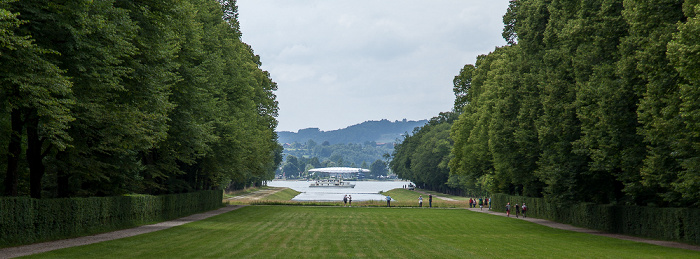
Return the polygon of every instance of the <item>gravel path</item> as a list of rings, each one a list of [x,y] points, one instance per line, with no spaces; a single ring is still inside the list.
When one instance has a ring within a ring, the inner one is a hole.
[[[596,230],[587,229],[541,219],[533,218],[525,218],[521,217],[517,218],[511,213],[511,218],[527,221],[546,226],[554,228],[596,235],[632,241],[645,243],[668,247],[685,249],[697,251],[700,251],[700,246],[696,246],[683,243],[667,241],[654,240],[631,236],[607,233]],[[497,212],[486,209],[483,210],[478,208],[467,208],[471,211],[484,213],[501,216],[507,216],[506,213]]]
[[[138,235],[152,232],[169,228],[204,219],[241,208],[241,204],[236,206],[231,205],[219,209],[192,215],[169,221],[127,229],[94,235],[62,240],[52,241],[8,248],[0,249],[0,258],[11,258],[30,255],[65,248],[90,244]]]

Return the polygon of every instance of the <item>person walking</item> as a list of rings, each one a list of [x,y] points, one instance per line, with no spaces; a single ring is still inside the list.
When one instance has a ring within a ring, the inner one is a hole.
[[[525,203],[523,203],[522,208],[522,214],[525,219],[526,217],[527,207]]]
[[[419,200],[419,207],[422,207],[423,200],[422,195],[419,195],[418,202]]]
[[[510,215],[510,203],[507,203],[506,207],[506,211],[508,218]]]
[[[432,198],[433,200],[432,194],[429,194],[429,206],[431,209],[432,205]]]
[[[520,213],[520,207],[517,203],[515,206],[515,211],[516,217],[517,219]]]
[[[491,210],[491,205],[490,200],[492,199],[488,198],[487,197],[487,202],[489,206],[489,210]]]
[[[469,200],[469,208],[472,208],[472,205],[473,201],[471,197]]]
[[[387,195],[386,198],[387,203],[387,207],[390,207],[390,203],[392,198],[391,197]]]
[[[348,195],[348,201],[350,207],[352,204],[352,196],[350,195]]]
[[[346,194],[343,199],[344,205],[345,206],[347,206],[348,196],[347,194]]]
[[[483,210],[483,198],[479,198],[479,205],[481,210]]]

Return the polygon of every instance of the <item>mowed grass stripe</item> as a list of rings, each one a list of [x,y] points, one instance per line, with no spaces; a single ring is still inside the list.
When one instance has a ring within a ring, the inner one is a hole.
[[[37,255],[35,257],[70,258],[207,258],[340,258],[355,257],[380,258],[569,258],[700,258],[700,252],[663,247],[549,228],[525,221],[456,209],[325,207],[274,206],[250,206],[200,221],[165,230],[128,238],[79,247],[64,249]]]

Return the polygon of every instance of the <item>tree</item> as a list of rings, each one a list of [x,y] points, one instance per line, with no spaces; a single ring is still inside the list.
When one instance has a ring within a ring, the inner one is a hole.
[[[683,134],[678,136],[679,158],[681,169],[678,176],[678,181],[672,184],[672,188],[681,195],[681,199],[692,206],[698,206],[700,202],[700,105],[697,100],[700,100],[700,4],[692,1],[685,1],[683,8],[687,21],[678,24],[678,31],[674,33],[673,38],[668,44],[668,56],[671,63],[685,82],[680,85],[680,96],[681,100],[679,114],[683,119],[682,130]]]
[[[68,123],[75,118],[69,113],[73,102],[70,82],[63,72],[53,61],[57,52],[41,46],[33,37],[39,36],[31,27],[36,25],[23,22],[33,19],[32,11],[39,12],[27,1],[18,2],[0,1],[0,24],[2,31],[0,61],[1,87],[0,102],[5,108],[0,113],[10,117],[9,124],[7,148],[6,173],[4,183],[6,196],[19,196],[19,163],[23,147],[22,138],[26,135],[26,156],[30,171],[30,195],[35,198],[41,198],[41,180],[45,171],[44,159],[51,151],[65,149],[71,140],[67,133]]]
[[[4,192],[10,196],[28,193],[23,188],[29,182],[31,196],[39,198],[43,193],[61,197],[149,193],[154,194],[218,188],[231,184],[237,186],[260,183],[273,177],[281,158],[281,147],[276,143],[277,105],[274,92],[277,88],[267,72],[260,69],[261,64],[251,47],[240,40],[235,1],[179,0],[153,1],[55,1],[50,4],[38,0],[16,1],[0,0],[0,88],[0,118],[1,168],[5,171]]]
[[[387,164],[383,161],[379,159],[377,159],[371,164],[369,168],[371,173],[370,174],[372,178],[377,178],[380,176],[386,176],[388,172],[387,168]]]
[[[173,62],[175,51],[174,34],[166,21],[171,17],[166,10],[175,4],[155,1],[146,2],[120,1],[72,2],[68,1],[64,9],[59,9],[55,14],[60,22],[42,32],[47,40],[45,44],[54,46],[62,54],[59,61],[73,79],[77,106],[73,111],[77,119],[71,124],[70,134],[74,138],[73,147],[57,155],[56,160],[64,165],[55,168],[57,176],[59,196],[78,195],[115,195],[128,193],[144,182],[140,160],[140,154],[151,148],[164,139],[167,133],[167,114],[173,106],[168,100],[169,88],[176,79],[171,70],[177,65]]]
[[[461,69],[459,74],[453,79],[453,90],[455,97],[454,105],[453,110],[458,113],[462,111],[463,107],[468,104],[467,98],[471,84],[472,78],[475,68],[473,65],[467,64]]]
[[[625,51],[623,58],[626,60],[621,65],[623,75],[628,75],[628,83],[635,85],[641,95],[637,111],[638,120],[641,125],[638,128],[639,134],[643,136],[647,150],[639,176],[636,180],[638,184],[630,184],[629,193],[636,197],[637,202],[654,204],[679,206],[687,204],[688,200],[683,201],[682,195],[674,190],[673,185],[678,183],[679,172],[682,171],[681,161],[690,157],[692,153],[684,152],[679,141],[686,132],[684,122],[680,119],[681,93],[679,86],[685,82],[670,63],[667,56],[668,46],[678,28],[678,23],[686,19],[682,9],[683,1],[673,0],[650,2],[628,0],[624,2],[623,16],[629,25],[629,35],[623,39],[622,44]]]

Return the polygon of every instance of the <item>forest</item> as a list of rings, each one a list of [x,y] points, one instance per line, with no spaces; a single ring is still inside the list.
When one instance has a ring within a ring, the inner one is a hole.
[[[302,129],[295,133],[286,131],[278,132],[278,142],[284,146],[283,154],[284,160],[277,173],[279,177],[293,178],[298,177],[304,178],[309,177],[308,170],[316,168],[329,167],[349,167],[369,169],[373,172],[363,177],[371,179],[377,179],[388,174],[386,158],[394,150],[394,143],[415,128],[425,124],[428,120],[410,121],[405,119],[400,121],[391,121],[385,119],[377,121],[367,121],[341,129],[328,131],[322,131],[317,128]]]
[[[344,128],[335,130],[323,131],[317,128],[311,128],[301,129],[296,132],[282,131],[278,132],[278,142],[281,144],[298,142],[299,143],[305,143],[309,140],[313,140],[318,143],[322,143],[328,141],[330,145],[337,144],[345,144],[349,143],[362,144],[368,141],[372,141],[380,143],[393,143],[404,134],[411,131],[416,127],[423,126],[428,120],[421,120],[415,121],[403,119],[403,120],[390,121],[386,119],[376,121],[367,121]]]
[[[504,17],[503,36],[507,44],[486,55],[479,56],[475,64],[466,64],[454,80],[455,104],[452,111],[433,118],[429,124],[407,136],[393,152],[390,167],[398,176],[435,189],[454,189],[473,194],[500,193],[544,198],[549,202],[560,204],[587,202],[602,204],[623,204],[668,207],[698,207],[700,203],[700,73],[700,0],[670,0],[650,1],[628,0],[512,0]]]
[[[287,178],[305,178],[309,177],[308,173],[309,169],[329,167],[348,167],[368,169],[372,171],[366,178],[371,178],[375,179],[381,176],[386,176],[388,172],[387,164],[384,160],[393,149],[395,143],[377,143],[373,141],[367,141],[362,144],[346,143],[348,144],[335,144],[331,145],[329,141],[325,141],[320,144],[311,139],[304,143],[295,142],[291,144],[285,144],[284,153],[285,159],[277,175],[282,174]]]
[[[261,63],[250,46],[241,41],[235,0],[110,0],[88,1],[0,0],[0,177],[0,190],[4,196],[29,196],[36,198],[102,196],[130,194],[163,194],[227,188],[239,188],[271,179],[282,157],[275,130],[278,107],[274,92],[278,87],[267,72],[260,69]]]

